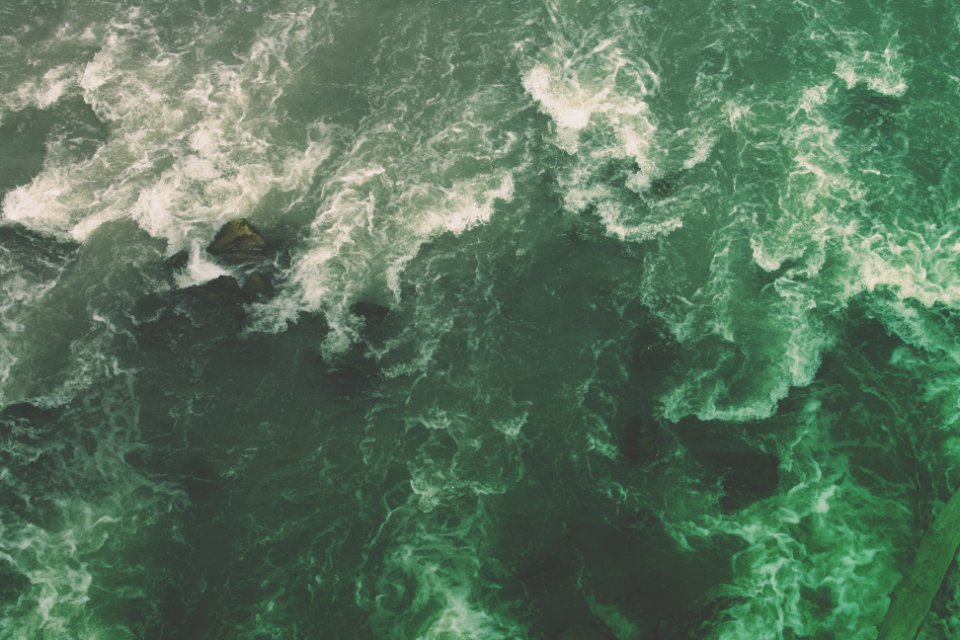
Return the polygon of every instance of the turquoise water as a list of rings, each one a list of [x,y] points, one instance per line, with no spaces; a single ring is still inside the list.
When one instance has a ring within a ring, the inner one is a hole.
[[[950,2],[548,1],[543,2],[144,0],[0,1],[0,637],[14,639],[712,639],[873,639],[894,588],[937,510],[960,480],[960,5]],[[270,243],[268,266],[226,265],[203,250],[222,223],[248,218]],[[960,574],[948,574],[920,638],[960,637]],[[269,271],[273,292],[255,299],[236,290],[254,268]]]

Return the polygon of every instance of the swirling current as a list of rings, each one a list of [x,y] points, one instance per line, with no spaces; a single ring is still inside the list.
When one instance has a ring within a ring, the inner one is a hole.
[[[871,640],[933,517],[960,482],[960,4],[951,0],[489,0],[0,0],[0,638],[14,640],[546,639]],[[268,243],[257,264],[225,260],[206,249],[222,224],[244,217]],[[951,570],[919,634],[923,640],[960,638],[960,572]]]

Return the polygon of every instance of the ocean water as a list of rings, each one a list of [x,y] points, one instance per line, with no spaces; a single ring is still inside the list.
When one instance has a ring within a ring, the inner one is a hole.
[[[891,593],[960,473],[960,4],[944,0],[672,0],[431,0],[138,0],[0,0],[0,636],[12,640],[545,639],[865,640],[875,638]],[[220,226],[237,216],[247,218],[269,242],[268,258],[258,265],[226,264],[204,250]],[[960,638],[960,574],[950,571],[919,636],[925,640]],[[273,290],[256,298],[237,289],[254,270],[268,273]]]

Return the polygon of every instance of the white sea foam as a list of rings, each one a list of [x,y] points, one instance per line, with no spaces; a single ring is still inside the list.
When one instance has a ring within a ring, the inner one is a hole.
[[[448,588],[443,591],[444,599],[442,610],[427,628],[421,631],[420,637],[426,640],[452,638],[484,640],[505,639],[510,638],[514,630],[504,625],[502,621],[476,605],[472,600],[469,592],[461,588]]]
[[[459,235],[488,222],[498,208],[514,197],[514,154],[517,150],[517,135],[493,130],[485,114],[502,112],[504,95],[498,88],[485,88],[465,96],[456,108],[447,107],[440,117],[422,123],[402,106],[402,114],[380,113],[370,119],[340,161],[339,166],[327,176],[320,205],[303,246],[295,254],[280,295],[268,304],[255,306],[251,326],[256,330],[281,330],[303,312],[324,312],[331,330],[322,348],[327,357],[343,352],[358,336],[358,323],[349,310],[354,301],[365,298],[387,302],[400,300],[404,270],[424,244],[445,233]]]
[[[843,306],[872,279],[864,276],[863,264],[875,264],[872,252],[856,248],[860,232],[857,214],[866,190],[857,173],[851,172],[828,104],[841,90],[832,79],[810,86],[799,93],[791,116],[792,126],[782,134],[793,161],[778,199],[772,202],[734,202],[737,220],[715,240],[708,282],[697,291],[691,305],[677,308],[678,317],[669,322],[680,341],[698,341],[709,335],[719,337],[725,345],[714,348],[708,362],[698,365],[663,398],[664,414],[676,420],[691,414],[710,420],[747,421],[770,417],[793,387],[810,385],[820,365],[821,355],[835,340],[823,319],[832,309]],[[744,282],[743,247],[740,240],[748,237],[751,263],[776,276],[766,288],[755,292]],[[753,215],[763,220],[762,225],[747,222]],[[755,302],[747,305],[744,290]],[[828,277],[823,272],[827,265],[833,268]],[[898,274],[909,279],[909,273]]]
[[[319,124],[309,126],[306,144],[281,145],[270,132],[280,121],[275,101],[303,57],[329,37],[327,21],[320,19],[313,6],[269,17],[240,63],[197,66],[197,62],[161,49],[135,9],[108,24],[100,49],[78,74],[63,66],[50,70],[49,88],[22,90],[43,107],[71,90],[80,92],[101,120],[111,123],[109,138],[91,158],[63,166],[48,163],[33,181],[6,195],[1,217],[44,232],[68,235],[82,242],[104,222],[131,217],[152,235],[167,239],[170,253],[189,247],[191,239],[207,234],[224,218],[251,214],[270,191],[301,193],[330,152],[326,129]]]
[[[42,273],[33,274],[26,272],[24,265],[16,263],[13,256],[5,256],[0,248],[0,405],[17,400],[18,389],[11,391],[9,383],[21,350],[29,348],[29,340],[25,341],[24,331],[27,313],[56,285],[60,266],[55,264],[43,264]]]
[[[553,44],[538,54],[522,79],[524,87],[543,113],[551,118],[555,145],[572,156],[569,167],[558,178],[566,208],[572,212],[595,211],[609,234],[623,241],[642,242],[669,234],[683,226],[682,218],[664,208],[638,204],[633,195],[609,184],[603,173],[605,163],[618,163],[627,192],[644,195],[662,172],[663,150],[658,146],[659,125],[647,101],[660,90],[660,78],[648,61],[635,54],[638,42],[622,43],[620,37],[602,37],[599,30],[587,29],[586,33],[567,34],[560,25],[552,35]],[[714,144],[714,136],[708,132],[698,138],[683,167],[689,169],[706,161]]]
[[[875,233],[863,238],[859,246],[852,246],[851,250],[856,252],[860,278],[852,289],[853,294],[860,288],[871,291],[879,287],[888,287],[897,291],[904,298],[911,298],[928,307],[938,303],[954,308],[960,307],[960,278],[955,267],[960,250],[954,231],[941,229],[934,225],[927,226],[911,233],[905,233],[900,229],[885,229],[886,233]]]
[[[691,155],[682,163],[684,169],[689,170],[704,162],[708,159],[713,148],[716,142],[714,132],[706,132],[698,137]],[[733,115],[730,120],[733,121]]]
[[[284,121],[276,100],[313,48],[329,40],[331,21],[317,6],[299,6],[266,17],[248,49],[226,63],[164,50],[149,17],[137,9],[113,13],[110,23],[79,26],[71,37],[100,45],[95,54],[83,49],[66,63],[54,56],[33,60],[34,73],[0,96],[0,111],[53,108],[59,100],[80,96],[104,123],[107,137],[95,152],[79,159],[66,154],[47,154],[41,172],[30,182],[6,193],[0,213],[0,223],[18,223],[42,233],[74,238],[91,246],[116,227],[104,223],[128,219],[167,242],[168,253],[191,247],[191,261],[177,279],[182,287],[216,276],[220,269],[204,260],[199,249],[224,217],[253,215],[269,193],[285,193],[291,200],[301,197],[330,153],[329,128],[305,122],[300,140],[284,141],[275,131]],[[143,478],[122,457],[138,438],[136,400],[111,405],[103,396],[106,381],[119,378],[122,391],[132,389],[116,353],[118,329],[111,314],[97,311],[98,286],[84,287],[91,279],[116,275],[103,267],[101,258],[112,252],[120,268],[136,272],[137,260],[123,254],[130,238],[108,238],[102,254],[91,251],[58,288],[56,276],[1,278],[0,403],[28,399],[44,405],[64,404],[96,384],[99,392],[86,397],[90,406],[104,401],[102,418],[118,425],[98,424],[97,438],[70,438],[69,428],[57,429],[59,441],[43,455],[64,460],[50,480],[70,489],[35,498],[49,500],[50,523],[9,511],[0,514],[1,559],[29,582],[16,605],[5,607],[0,625],[2,637],[100,637],[105,633],[128,635],[121,627],[108,632],[86,604],[95,588],[106,589],[105,576],[122,574],[125,568],[104,560],[103,549],[145,534],[162,514],[172,514],[182,502],[176,492]],[[55,314],[40,314],[37,304],[56,290]],[[16,469],[9,460],[0,475],[5,491],[16,478]],[[58,334],[57,318],[75,311],[68,333]],[[221,25],[210,22],[198,38],[216,38]],[[118,602],[138,595],[112,593]],[[29,341],[27,350],[7,340]],[[54,331],[38,340],[37,336],[52,325]],[[55,358],[42,351],[57,345]]]
[[[667,235],[683,226],[682,220],[675,218],[663,220],[656,222],[642,222],[638,224],[623,224],[619,215],[620,208],[602,202],[598,207],[598,212],[608,231],[612,235],[622,240],[639,241],[646,241],[662,235]]]
[[[587,599],[587,603],[591,613],[604,623],[617,640],[635,640],[642,637],[641,632],[637,625],[626,615],[615,606],[600,603],[594,596],[588,594]]]
[[[178,286],[183,288],[204,283],[224,275],[231,275],[228,271],[218,264],[207,258],[201,248],[200,240],[194,240],[191,245],[188,262],[185,268],[175,275],[175,281]]]
[[[591,51],[591,55],[605,52],[598,69],[590,67],[591,57],[584,61],[567,60],[552,69],[545,64],[537,64],[524,75],[523,86],[556,125],[558,146],[570,153],[578,153],[582,133],[589,125],[610,127],[614,131],[620,147],[608,149],[607,154],[635,159],[641,171],[650,172],[654,168],[649,156],[652,141],[656,128],[643,97],[659,88],[659,79],[645,61],[631,62],[616,48]],[[628,94],[618,87],[619,76],[627,76],[634,91]],[[574,67],[575,61],[584,64],[582,69]]]
[[[28,423],[14,429],[1,445],[6,461],[0,476],[2,487],[31,506],[24,510],[4,510],[0,515],[0,562],[28,583],[15,603],[6,603],[0,622],[0,634],[7,639],[41,636],[98,638],[105,626],[87,606],[96,588],[104,588],[103,573],[124,571],[102,555],[105,548],[119,540],[137,536],[173,510],[182,507],[182,496],[170,486],[144,478],[124,461],[123,455],[136,447],[138,436],[136,401],[129,396],[128,372],[114,369],[116,395],[92,401],[103,404],[97,438],[91,443],[81,432],[88,427],[60,424],[52,447],[39,426]],[[29,494],[36,480],[26,481],[38,459],[57,473],[43,480],[45,494]],[[113,594],[121,599],[139,596],[135,593]]]
[[[441,640],[453,637],[469,640],[504,640],[526,636],[526,630],[505,612],[494,612],[484,605],[482,596],[485,585],[481,577],[480,551],[476,546],[486,535],[486,519],[481,508],[460,513],[455,524],[443,524],[418,517],[411,519],[402,507],[393,517],[394,542],[384,563],[384,574],[377,579],[380,592],[374,601],[377,607],[372,618],[375,627],[383,627],[382,636],[393,638],[415,637],[427,640]],[[391,604],[397,591],[390,585],[394,579],[414,587],[411,593],[401,593],[408,602],[399,610],[383,609],[384,605]],[[410,619],[419,622],[416,627],[409,626]]]
[[[882,95],[900,97],[907,91],[907,84],[904,78],[905,65],[896,48],[886,47],[881,53],[859,50],[853,42],[849,53],[836,55],[836,64],[835,75],[846,83],[848,89],[862,83],[872,90]]]
[[[731,129],[736,131],[743,126],[745,122],[749,122],[752,113],[750,104],[742,104],[732,100],[725,103],[725,108],[727,115],[727,120]]]
[[[879,622],[887,605],[885,597],[898,579],[891,552],[896,537],[905,535],[911,518],[891,519],[889,514],[903,511],[895,488],[893,495],[869,490],[853,481],[846,457],[839,453],[824,455],[830,448],[830,418],[823,413],[821,404],[813,399],[801,413],[784,459],[791,462],[781,468],[781,487],[776,500],[762,501],[738,513],[683,520],[670,513],[663,514],[668,530],[684,547],[731,535],[743,541],[743,548],[733,559],[733,582],[720,590],[735,599],[710,637],[714,640],[743,640],[760,637],[812,636],[837,629],[848,629],[849,637],[864,640],[875,637],[877,631],[864,621]],[[810,595],[817,592],[821,600],[832,605],[812,616]],[[876,528],[873,519],[882,515],[892,526]]]
[[[41,109],[45,109],[51,106],[76,87],[76,77],[78,70],[76,65],[67,63],[56,66],[48,70],[39,78],[31,79],[19,85],[13,93],[7,95],[3,101],[5,107],[12,111],[18,111],[31,106]]]
[[[473,180],[454,184],[452,188],[445,190],[443,208],[430,210],[423,213],[419,220],[418,235],[428,237],[438,232],[449,231],[455,234],[459,234],[477,225],[488,221],[493,214],[495,201],[509,202],[514,196],[514,182],[511,174],[507,173],[500,177],[499,185],[487,189],[488,180]],[[393,291],[398,296],[399,291]]]
[[[372,287],[400,299],[400,277],[404,268],[423,244],[439,233],[448,232],[458,234],[489,219],[497,202],[510,199],[513,194],[513,182],[510,173],[460,182],[450,189],[439,189],[425,185],[414,185],[400,197],[407,206],[401,219],[391,219],[378,211],[376,198],[369,195],[370,182],[379,183],[385,178],[382,168],[348,172],[327,208],[319,214],[314,224],[317,233],[309,250],[297,258],[289,280],[296,288],[289,293],[299,299],[296,305],[270,305],[273,310],[324,310],[332,331],[325,343],[326,354],[343,352],[357,336],[347,308],[358,297]]]
[[[68,189],[66,185],[69,179],[66,171],[51,169],[36,177],[30,184],[8,192],[4,197],[2,211],[4,222],[19,223],[43,230],[48,230],[62,226],[61,222],[70,215],[68,209],[61,199]]]

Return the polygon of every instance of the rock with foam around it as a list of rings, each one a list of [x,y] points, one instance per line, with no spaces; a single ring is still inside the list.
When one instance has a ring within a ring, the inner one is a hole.
[[[222,276],[208,282],[174,291],[150,294],[139,301],[134,311],[134,320],[141,343],[174,351],[190,348],[195,349],[202,345],[211,345],[236,336],[242,328],[244,317],[242,305],[244,299],[240,286],[232,276]]]
[[[266,254],[267,247],[266,242],[260,233],[246,219],[240,218],[229,221],[223,225],[207,248],[208,252],[226,262],[235,263],[249,262],[263,258]]]
[[[260,272],[254,272],[248,276],[241,289],[241,293],[245,301],[254,301],[261,300],[270,296],[273,292],[273,287],[270,276],[266,273]]]

